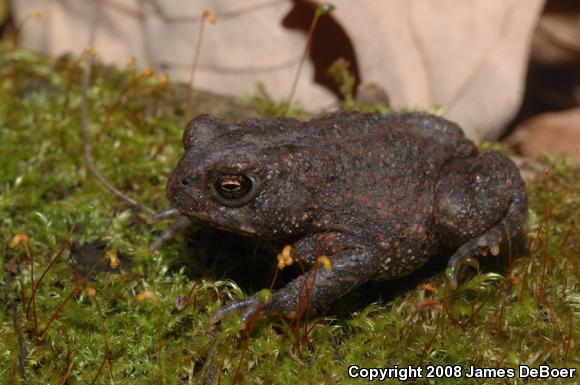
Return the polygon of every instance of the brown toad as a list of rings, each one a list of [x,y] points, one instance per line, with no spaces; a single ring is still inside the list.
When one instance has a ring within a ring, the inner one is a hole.
[[[334,301],[356,286],[369,280],[385,280],[407,275],[418,269],[432,256],[450,250],[449,277],[452,286],[456,285],[457,271],[462,263],[477,264],[476,256],[490,253],[497,256],[501,241],[522,231],[527,219],[527,196],[518,169],[505,155],[494,151],[480,153],[455,123],[423,113],[397,113],[386,116],[355,113],[337,113],[305,122],[283,118],[255,119],[236,124],[228,124],[214,116],[204,115],[191,120],[183,135],[185,152],[169,179],[167,189],[169,199],[178,211],[195,222],[260,239],[293,244],[292,255],[301,259],[311,269],[272,295],[271,299],[262,305],[257,295],[224,306],[213,317],[214,322],[234,311],[242,311],[244,320],[250,319],[258,307],[267,312],[294,312],[306,299],[310,306],[319,308]],[[331,269],[319,268],[315,262],[321,254],[329,257]]]

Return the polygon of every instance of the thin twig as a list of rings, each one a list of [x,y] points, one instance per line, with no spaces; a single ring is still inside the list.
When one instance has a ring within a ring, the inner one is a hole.
[[[182,215],[167,229],[158,237],[151,244],[149,248],[150,251],[153,252],[157,250],[167,241],[173,238],[174,235],[182,231],[190,226],[192,222],[185,216]]]
[[[100,375],[104,366],[107,361],[107,357],[105,356],[98,368],[97,371],[90,384],[93,385],[97,382],[96,381]]]
[[[199,57],[199,55],[201,48],[201,44],[203,39],[203,35],[205,26],[205,19],[203,18],[201,19],[197,38],[194,52],[194,56],[190,70],[189,83],[189,88],[187,100],[187,105],[190,106],[192,98],[193,91],[194,79]]]
[[[72,358],[72,354],[73,352],[69,350],[67,353],[67,363],[68,361],[67,369],[60,383],[60,385],[65,385],[67,382],[72,372],[74,361]]]
[[[90,172],[104,188],[136,208],[146,211],[150,214],[155,214],[154,210],[136,201],[116,188],[106,180],[97,168],[92,157],[92,145],[90,141],[89,118],[89,113],[88,90],[90,83],[94,56],[94,52],[88,52],[86,55],[85,65],[83,73],[81,92],[81,127],[83,136],[84,152],[84,156],[87,167]],[[102,16],[101,8],[99,7],[91,26],[88,46],[92,51],[96,38],[97,28]]]
[[[103,254],[91,267],[87,273],[78,281],[73,289],[69,293],[53,313],[48,321],[46,325],[40,334],[39,338],[41,339],[45,336],[49,329],[52,323],[58,316],[62,311],[64,307],[72,297],[76,294],[92,275],[96,268],[103,262],[107,255]]]
[[[47,266],[42,273],[40,277],[36,282],[35,286],[32,287],[31,292],[31,296],[27,304],[26,308],[26,312],[27,316],[28,316],[32,301],[35,297],[36,293],[39,289],[46,274],[54,265],[58,260],[65,250],[67,250],[70,245],[70,242],[67,238],[61,248],[57,253],[51,260]]]
[[[298,81],[300,77],[305,60],[312,43],[312,37],[320,16],[316,13],[311,23],[309,31],[307,36],[307,42],[300,60],[299,65],[294,77],[290,92],[288,97],[287,102],[286,110],[284,116],[288,111],[294,96],[297,86]]]
[[[102,329],[104,341],[104,356],[103,360],[91,382],[91,385],[95,384],[105,364],[108,364],[110,384],[114,384],[114,380],[112,372],[112,363],[109,355],[110,347],[109,349],[108,335],[105,320],[106,322],[106,317],[102,306],[100,302],[95,295],[91,297],[91,299],[95,305],[96,305],[103,329]]]
[[[317,7],[308,32],[307,37],[307,41],[294,78],[291,89],[286,104],[286,109],[283,115],[287,115],[288,112],[296,91],[298,81],[300,77],[304,63],[312,44],[313,40],[314,33],[320,17],[330,12],[334,9],[334,6],[327,3],[318,5]]]
[[[35,286],[36,288],[34,273],[34,258],[28,241],[23,242],[25,248],[26,254],[30,264],[30,272],[31,292],[30,301],[32,305],[32,312],[35,341],[38,346],[40,343],[38,332],[38,320],[36,307],[35,294]],[[27,319],[28,317],[28,311],[27,313]],[[25,302],[23,302],[24,307]]]
[[[92,146],[90,139],[89,125],[88,108],[88,97],[87,92],[91,76],[93,59],[91,55],[88,55],[85,65],[82,82],[81,101],[81,126],[83,135],[84,151],[84,156],[87,167],[89,171],[105,189],[135,207],[139,209],[143,210],[152,215],[156,213],[154,210],[138,202],[121,191],[108,182],[95,165],[91,152]]]
[[[202,19],[201,19],[194,53],[194,57],[192,63],[190,71],[189,86],[189,91],[187,101],[187,106],[191,105],[194,83],[194,79],[200,55],[206,21],[211,25],[215,24],[216,20],[216,16],[212,12],[205,10],[202,14]]]
[[[26,358],[28,354],[26,343],[19,326],[18,321],[18,310],[17,312],[18,303],[16,299],[12,304],[12,312],[13,324],[16,336],[17,336],[19,345],[18,359],[20,372],[22,379],[25,380],[26,378]]]
[[[157,212],[153,215],[151,219],[155,221],[169,219],[175,219],[180,218],[181,214],[177,209],[173,208]]]

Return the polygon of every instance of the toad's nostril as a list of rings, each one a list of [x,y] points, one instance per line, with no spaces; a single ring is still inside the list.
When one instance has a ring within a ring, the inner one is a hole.
[[[181,180],[181,184],[185,186],[189,185],[191,183],[191,179],[188,177],[183,177]]]

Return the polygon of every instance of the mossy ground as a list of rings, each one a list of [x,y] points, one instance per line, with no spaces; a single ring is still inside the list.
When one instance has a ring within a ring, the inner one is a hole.
[[[579,342],[580,338],[580,193],[579,172],[565,159],[543,159],[548,173],[529,185],[530,207],[528,250],[512,260],[507,269],[491,269],[465,277],[457,291],[448,290],[441,269],[392,294],[370,287],[375,302],[351,311],[330,313],[297,326],[282,317],[260,318],[247,339],[235,317],[225,320],[215,332],[209,329],[208,314],[224,302],[245,295],[235,282],[223,278],[233,271],[267,270],[276,261],[255,261],[250,253],[230,251],[212,255],[206,246],[217,238],[193,237],[193,242],[180,237],[153,254],[148,251],[149,244],[168,224],[147,222],[147,217],[104,190],[85,167],[80,121],[82,59],[50,61],[33,54],[4,47],[0,48],[0,296],[0,382],[4,384],[92,383],[183,384],[199,382],[204,372],[217,374],[220,384],[331,384],[367,382],[347,378],[347,366],[388,367],[427,364],[451,364],[484,367],[514,367],[519,364],[580,368]],[[153,73],[97,67],[89,91],[93,155],[100,171],[118,188],[157,211],[169,207],[164,195],[164,183],[181,151],[181,132],[187,117],[206,111],[190,109],[176,95],[176,87]],[[69,243],[106,241],[107,249],[132,258],[134,264],[126,274],[101,273],[74,292],[76,285],[82,283],[69,256]],[[31,295],[31,267],[24,243],[10,245],[16,233],[28,235],[36,282],[46,273],[26,314]],[[445,380],[423,378],[406,382],[416,384],[482,384],[480,379]],[[486,381],[490,384],[525,383],[518,378]],[[551,384],[579,383],[578,373],[573,381],[547,380]],[[255,278],[251,287],[267,286],[268,282]]]

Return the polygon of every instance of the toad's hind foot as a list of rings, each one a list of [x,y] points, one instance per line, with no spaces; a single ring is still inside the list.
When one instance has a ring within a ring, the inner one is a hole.
[[[504,232],[499,228],[504,226],[503,222],[491,229],[482,235],[467,242],[458,249],[449,260],[446,272],[447,278],[452,289],[457,288],[457,276],[460,268],[463,264],[472,266],[479,270],[479,263],[475,256],[482,256],[490,253],[495,256],[499,255],[500,248],[500,244],[503,239]],[[506,235],[509,236],[509,231]]]
[[[449,164],[446,177],[442,178],[438,186],[436,209],[436,217],[439,239],[446,248],[457,250],[449,260],[447,274],[451,287],[457,287],[457,275],[462,263],[478,267],[476,257],[488,254],[499,255],[501,243],[523,232],[527,221],[527,197],[524,183],[516,166],[504,154],[491,151],[478,156],[475,161],[467,162],[458,160]]]

